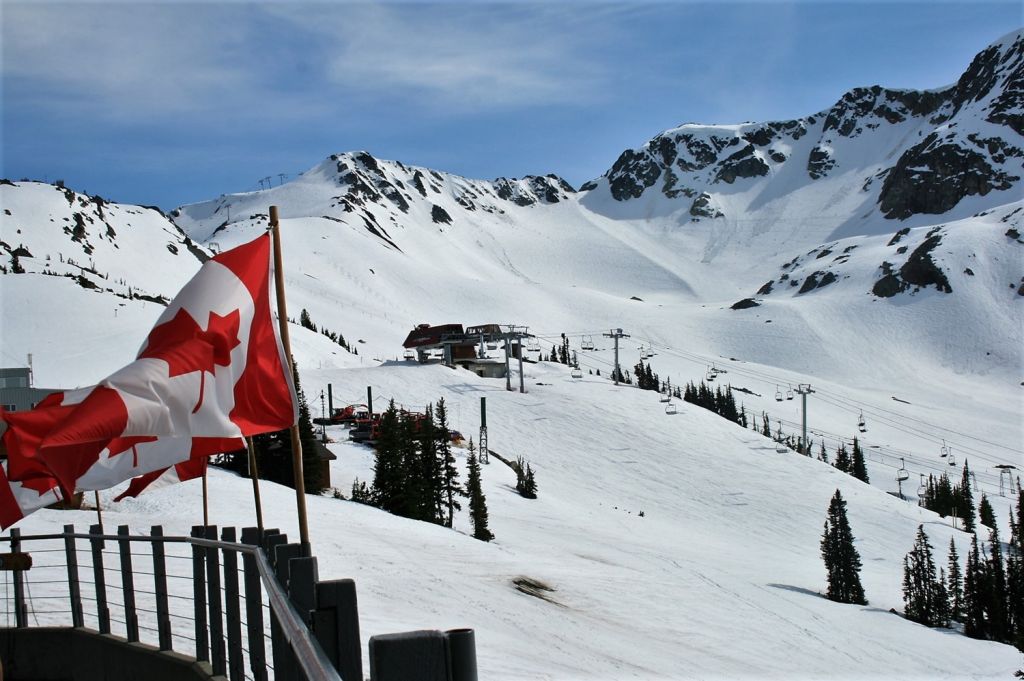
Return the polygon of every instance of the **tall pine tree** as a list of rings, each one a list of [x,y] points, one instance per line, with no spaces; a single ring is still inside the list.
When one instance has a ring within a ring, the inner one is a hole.
[[[958,621],[963,621],[964,606],[963,601],[963,581],[959,558],[953,538],[951,537],[948,557],[946,589],[949,600],[949,611],[951,619]]]
[[[469,450],[467,492],[469,499],[470,514],[473,527],[473,537],[483,541],[491,541],[494,537],[488,526],[488,514],[485,495],[482,490],[480,464],[471,438],[468,446]]]
[[[948,626],[948,607],[946,590],[936,575],[936,567],[932,553],[932,548],[924,531],[923,526],[919,526],[914,546],[904,559],[903,595],[906,618],[927,626]]]
[[[857,437],[854,437],[852,447],[852,461],[850,473],[858,479],[869,484],[869,479],[863,451],[859,444]]]
[[[987,637],[987,623],[985,615],[985,600],[988,589],[987,583],[986,564],[981,558],[976,534],[972,536],[972,543],[970,552],[968,553],[964,577],[964,634],[973,638],[983,639]]]
[[[828,599],[843,603],[867,604],[859,577],[861,565],[860,557],[854,546],[854,538],[846,514],[846,505],[838,488],[830,503],[821,543],[821,554],[826,567],[828,580]]]
[[[1019,484],[1017,488],[1017,499],[1015,513],[1011,513],[1010,520],[1011,537],[1008,548],[1006,577],[1010,619],[1013,633],[1011,642],[1019,649],[1024,651],[1024,502]]]
[[[435,430],[437,455],[441,463],[441,473],[442,477],[441,490],[444,503],[444,523],[448,528],[453,526],[454,511],[461,510],[461,505],[456,498],[463,493],[458,481],[459,475],[451,445],[451,432],[448,426],[446,405],[442,397],[438,402],[436,410],[437,425]]]
[[[958,495],[956,506],[958,514],[963,520],[965,530],[972,533],[975,529],[974,504],[971,486],[971,475],[969,469],[967,460],[965,459],[962,471],[961,483],[957,491]]]

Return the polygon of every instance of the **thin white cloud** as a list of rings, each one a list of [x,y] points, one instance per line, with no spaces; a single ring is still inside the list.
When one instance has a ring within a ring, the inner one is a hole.
[[[327,80],[358,96],[386,99],[410,98],[418,105],[432,105],[453,111],[592,102],[604,96],[601,85],[608,77],[604,65],[595,53],[610,27],[586,20],[586,7],[521,4],[448,4],[426,5],[345,5],[343,12],[334,7],[299,5],[272,6],[271,11],[295,27],[319,37],[326,62],[324,67]]]
[[[144,113],[170,115],[206,109],[220,101],[224,94],[253,86],[252,69],[243,59],[245,37],[236,30],[217,6],[156,4],[62,4],[6,2],[3,12],[3,76],[6,84],[21,83],[18,91],[70,106],[87,106],[92,114],[101,109],[114,116]]]

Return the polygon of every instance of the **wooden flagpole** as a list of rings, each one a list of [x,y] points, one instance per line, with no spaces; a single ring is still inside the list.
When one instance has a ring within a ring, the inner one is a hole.
[[[257,464],[252,437],[245,438],[248,451],[249,467],[249,471],[253,486],[254,499],[256,511],[257,525],[262,537],[263,526],[263,518]]]
[[[204,526],[209,526],[208,503],[208,495],[207,474],[208,466],[204,464],[202,478],[202,489],[203,511],[203,522]]]
[[[291,352],[284,284],[283,263],[280,230],[277,206],[269,206],[269,217],[274,249],[274,261],[276,292],[280,332],[286,358],[288,371],[294,377],[294,370]],[[311,548],[309,540],[305,498],[303,463],[299,429],[297,421],[290,429],[294,485],[295,489],[299,524],[300,540],[304,555],[310,555]]]

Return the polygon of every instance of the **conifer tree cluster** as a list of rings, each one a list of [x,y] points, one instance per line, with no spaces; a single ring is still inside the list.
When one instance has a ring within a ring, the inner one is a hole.
[[[1011,536],[1005,555],[997,527],[994,522],[987,543],[980,543],[976,534],[972,534],[970,546],[963,569],[954,541],[950,541],[947,570],[940,569],[937,577],[927,537],[920,526],[913,550],[905,557],[903,591],[907,618],[931,626],[949,626],[953,621],[962,623],[964,634],[970,637],[1009,643],[1024,651],[1024,530],[1024,511],[1019,485],[1016,507],[1010,518]]]
[[[702,380],[698,386],[692,382],[688,383],[682,392],[682,400],[697,405],[736,423],[741,423],[741,414],[737,407],[730,385],[725,386],[724,391],[720,385],[713,390]],[[767,418],[765,414],[765,426],[767,429]]]
[[[442,398],[436,406],[428,405],[424,414],[416,414],[398,409],[393,400],[381,416],[375,455],[375,474],[372,487],[369,491],[369,501],[379,508],[400,516],[451,527],[455,510],[461,508],[457,498],[462,494],[451,446],[446,408]],[[361,488],[358,495],[364,498]],[[358,492],[353,488],[353,496]]]
[[[303,327],[315,332],[319,332],[352,354],[358,354],[358,349],[349,343],[342,334],[331,331],[324,327],[318,329],[317,325],[313,322],[307,310],[303,308],[300,314],[299,324]]]
[[[867,604],[859,576],[861,561],[854,544],[854,538],[846,514],[846,503],[837,489],[830,503],[820,546],[823,559],[827,570],[828,585],[827,598],[842,603]]]
[[[965,460],[960,484],[952,484],[949,478],[945,473],[937,479],[930,474],[925,487],[925,492],[918,502],[924,507],[937,513],[941,516],[956,516],[960,518],[966,531],[975,531],[974,504],[970,481],[970,473],[967,461]]]
[[[562,332],[561,337],[561,343],[557,346],[553,345],[550,355],[545,358],[541,358],[551,362],[561,363],[567,365],[575,365],[574,357],[574,353],[570,352],[569,345],[569,341],[566,335]]]
[[[950,606],[944,571],[941,579],[937,574],[931,546],[922,526],[919,526],[913,549],[904,558],[903,596],[905,608],[905,615],[908,619],[930,627],[949,627],[950,617]]]
[[[835,462],[834,467],[855,477],[868,484],[869,480],[863,450],[860,446],[857,437],[853,437],[851,451],[847,451],[845,443],[841,442],[836,452]]]
[[[644,390],[661,391],[662,387],[658,374],[654,373],[650,363],[646,364],[641,360],[634,366],[634,374],[636,377],[636,383],[637,387]]]
[[[530,499],[537,499],[537,487],[533,470],[529,463],[524,461],[523,457],[519,457],[512,463],[512,467],[516,474],[517,478],[516,489],[519,494],[525,498]]]

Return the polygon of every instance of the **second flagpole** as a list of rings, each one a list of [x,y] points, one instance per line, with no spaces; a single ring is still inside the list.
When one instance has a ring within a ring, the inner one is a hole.
[[[274,270],[281,341],[284,347],[288,371],[294,376],[294,368],[291,352],[284,284],[283,261],[279,220],[277,206],[269,206],[269,217],[274,250]],[[301,543],[305,555],[310,555],[311,549],[308,532],[301,443],[298,422],[290,427],[294,486],[296,491],[296,499]]]

